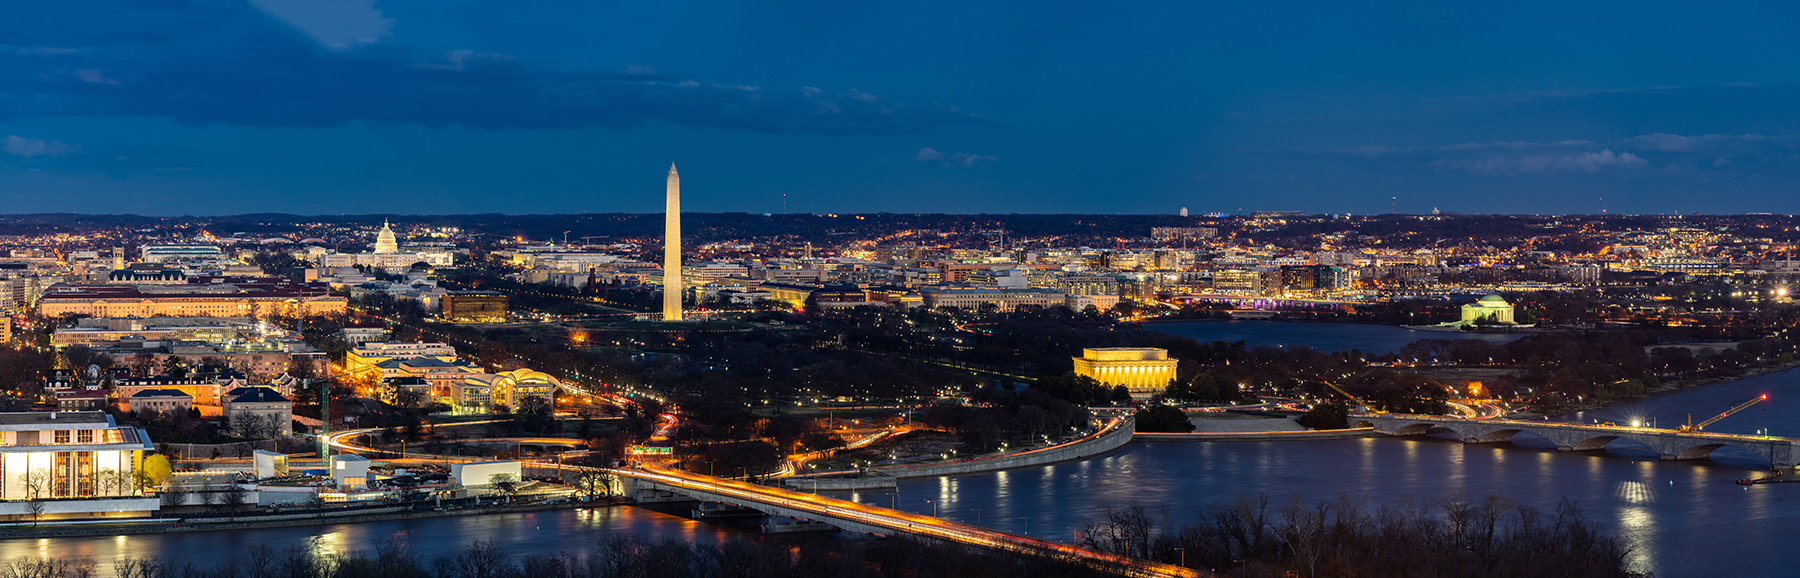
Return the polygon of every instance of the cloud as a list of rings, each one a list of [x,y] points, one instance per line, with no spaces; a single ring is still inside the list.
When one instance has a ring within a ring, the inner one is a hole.
[[[1617,153],[1609,149],[1593,152],[1559,154],[1501,155],[1485,155],[1472,158],[1440,158],[1429,163],[1430,167],[1440,170],[1455,170],[1481,175],[1549,174],[1583,172],[1591,174],[1606,169],[1632,170],[1644,168],[1648,163],[1642,158],[1630,153]]]
[[[323,47],[334,50],[346,50],[360,45],[371,44],[388,37],[394,21],[383,16],[382,12],[373,6],[373,0],[249,0],[250,4],[312,39]]]
[[[1268,152],[1272,154],[1351,160],[1392,171],[1454,171],[1483,176],[1549,175],[1553,174],[1630,175],[1655,166],[1678,172],[1739,168],[1739,160],[1750,161],[1756,166],[1800,169],[1800,135],[1722,134],[1683,135],[1666,133],[1654,133],[1628,138],[1600,141],[1575,139],[1539,142],[1509,141],[1459,143],[1450,145],[1405,147],[1374,145],[1321,148],[1298,148]]]
[[[947,154],[930,147],[923,147],[915,155],[915,160],[921,162],[938,162],[944,166],[966,168],[981,164],[994,162],[998,160],[995,156],[959,152]]]
[[[263,127],[321,127],[363,122],[501,129],[629,128],[672,125],[793,134],[875,134],[914,133],[966,126],[996,126],[979,116],[940,104],[913,104],[856,89],[784,88],[720,84],[635,67],[614,71],[574,71],[469,51],[421,54],[379,40],[389,24],[364,1],[330,0],[328,8],[305,8],[312,2],[261,0],[256,5],[214,1],[95,0],[80,2],[0,3],[0,38],[13,47],[59,47],[55,50],[19,50],[0,62],[0,121],[26,116],[145,116],[167,118],[189,125],[222,124]],[[335,25],[334,10],[353,15],[340,31],[318,22]]]
[[[56,141],[48,141],[40,139],[10,135],[0,139],[0,152],[16,157],[29,158],[44,156],[50,157],[63,156],[75,152],[79,147]]]

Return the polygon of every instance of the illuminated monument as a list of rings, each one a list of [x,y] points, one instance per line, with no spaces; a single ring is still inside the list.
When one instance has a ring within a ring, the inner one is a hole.
[[[1166,349],[1120,347],[1116,348],[1088,348],[1083,350],[1083,357],[1073,358],[1074,373],[1092,378],[1108,386],[1125,386],[1134,397],[1148,397],[1163,392],[1175,377],[1178,360],[1169,358]]]
[[[374,247],[374,254],[398,254],[398,245],[396,233],[391,228],[390,224],[384,220],[384,226],[378,234],[377,242]]]
[[[663,321],[683,321],[682,303],[683,283],[681,275],[680,214],[679,178],[675,166],[672,162],[667,178],[666,197],[664,258],[663,265]]]

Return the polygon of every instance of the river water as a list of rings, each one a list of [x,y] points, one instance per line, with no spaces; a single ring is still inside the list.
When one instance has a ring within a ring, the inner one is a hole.
[[[186,559],[203,566],[234,556],[244,556],[252,546],[265,545],[281,550],[297,547],[322,553],[368,552],[385,541],[397,541],[426,561],[436,557],[459,554],[471,541],[496,540],[505,551],[517,555],[583,551],[612,536],[639,535],[654,539],[672,538],[697,543],[713,543],[757,535],[637,507],[602,507],[584,509],[550,511],[259,529],[134,535],[0,540],[0,561],[28,557],[94,560],[100,576],[112,576],[111,561],[121,558],[140,557]]]
[[[1501,344],[1520,338],[1523,334],[1463,333],[1422,331],[1387,325],[1249,320],[1212,320],[1145,323],[1145,328],[1175,335],[1193,338],[1202,342],[1219,341],[1235,342],[1244,341],[1248,346],[1269,345],[1303,346],[1325,352],[1347,351],[1355,348],[1364,353],[1393,353],[1412,342],[1425,339],[1477,339]]]
[[[1733,480],[1761,474],[1768,463],[1750,452],[1725,448],[1706,461],[1662,462],[1648,448],[1618,441],[1599,453],[1558,453],[1547,440],[1523,434],[1509,444],[1469,445],[1441,437],[1268,442],[1140,442],[1092,459],[994,473],[903,480],[898,490],[836,494],[867,502],[1057,540],[1069,540],[1074,530],[1099,518],[1101,510],[1139,502],[1177,522],[1188,522],[1204,510],[1246,495],[1269,494],[1277,504],[1295,493],[1313,500],[1333,498],[1341,492],[1377,505],[1404,501],[1499,495],[1548,511],[1565,499],[1577,500],[1585,515],[1630,541],[1635,567],[1663,577],[1784,575],[1800,561],[1800,539],[1790,535],[1800,524],[1800,485],[1736,486]],[[756,536],[635,507],[611,508],[221,532],[0,541],[0,559],[30,556],[95,559],[106,576],[111,559],[121,556],[174,556],[205,560],[257,544],[335,551],[366,549],[380,540],[398,538],[423,557],[453,554],[472,540],[497,540],[514,553],[578,551],[609,536],[626,533],[707,543]],[[1567,417],[1573,421],[1657,419],[1660,426],[1673,426],[1689,412],[1702,419],[1757,395],[1770,394],[1770,400],[1708,429],[1747,434],[1766,427],[1775,435],[1800,436],[1800,370],[1789,370]],[[1329,330],[1364,332],[1370,326],[1257,322],[1200,322],[1229,329],[1241,323],[1274,330],[1248,342],[1301,344],[1332,351],[1341,335],[1293,342],[1289,336]],[[1377,328],[1417,336],[1402,328]]]

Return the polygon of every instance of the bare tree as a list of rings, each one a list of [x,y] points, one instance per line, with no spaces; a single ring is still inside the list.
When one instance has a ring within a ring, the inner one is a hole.
[[[234,483],[229,485],[223,493],[221,497],[223,504],[230,510],[239,510],[246,504],[248,496],[248,490],[238,484]]]
[[[47,503],[41,500],[34,499],[24,503],[27,510],[32,519],[35,526],[47,509]]]
[[[158,492],[161,505],[164,507],[172,507],[181,505],[185,503],[187,498],[187,492],[183,489],[177,486],[170,486]]]
[[[494,474],[490,476],[490,483],[502,492],[509,496],[515,495],[524,485],[515,474],[500,473],[502,474]]]
[[[124,479],[119,476],[119,472],[112,468],[100,468],[95,475],[96,488],[101,496],[113,496],[123,493],[123,487]]]
[[[611,494],[613,486],[616,482],[616,476],[603,471],[590,470],[578,473],[574,484],[584,497],[591,498]]]
[[[52,484],[52,476],[49,470],[44,468],[26,471],[20,477],[27,499],[36,501],[50,496]]]
[[[231,428],[240,436],[255,439],[260,439],[266,437],[271,428],[267,418],[259,414],[247,412],[242,412],[232,418]]]

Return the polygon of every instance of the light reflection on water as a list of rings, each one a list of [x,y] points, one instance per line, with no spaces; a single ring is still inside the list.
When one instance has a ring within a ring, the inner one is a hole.
[[[655,539],[670,538],[708,544],[755,535],[636,507],[607,507],[512,514],[435,518],[317,526],[161,534],[0,540],[0,561],[30,556],[94,560],[99,576],[112,576],[112,561],[128,557],[185,558],[205,567],[262,543],[282,551],[292,546],[329,554],[372,550],[375,545],[389,539],[403,543],[408,550],[426,559],[461,553],[472,540],[496,540],[503,550],[515,555],[582,551],[610,537],[631,534]]]
[[[1646,448],[1594,453],[1557,452],[1546,439],[1521,436],[1517,443],[1468,445],[1442,437],[1274,442],[1139,442],[1113,453],[1070,465],[954,477],[956,492],[944,495],[938,511],[944,518],[973,523],[977,507],[989,512],[981,521],[988,527],[1016,532],[1029,528],[1040,537],[1067,540],[1068,531],[1099,519],[1104,509],[1139,502],[1160,518],[1164,508],[1171,523],[1188,523],[1205,508],[1227,504],[1240,496],[1267,493],[1276,504],[1297,493],[1309,499],[1334,499],[1340,492],[1378,504],[1460,497],[1476,500],[1497,494],[1552,516],[1564,497],[1575,501],[1585,518],[1630,541],[1633,567],[1665,577],[1704,575],[1759,575],[1777,563],[1800,563],[1800,552],[1770,551],[1800,519],[1800,513],[1780,506],[1796,488],[1762,486],[1746,492],[1732,482],[1767,467],[1752,458],[1723,452],[1713,460],[1664,462]],[[944,487],[945,477],[901,480],[901,492],[917,492]],[[931,504],[902,502],[901,509],[929,514]]]

